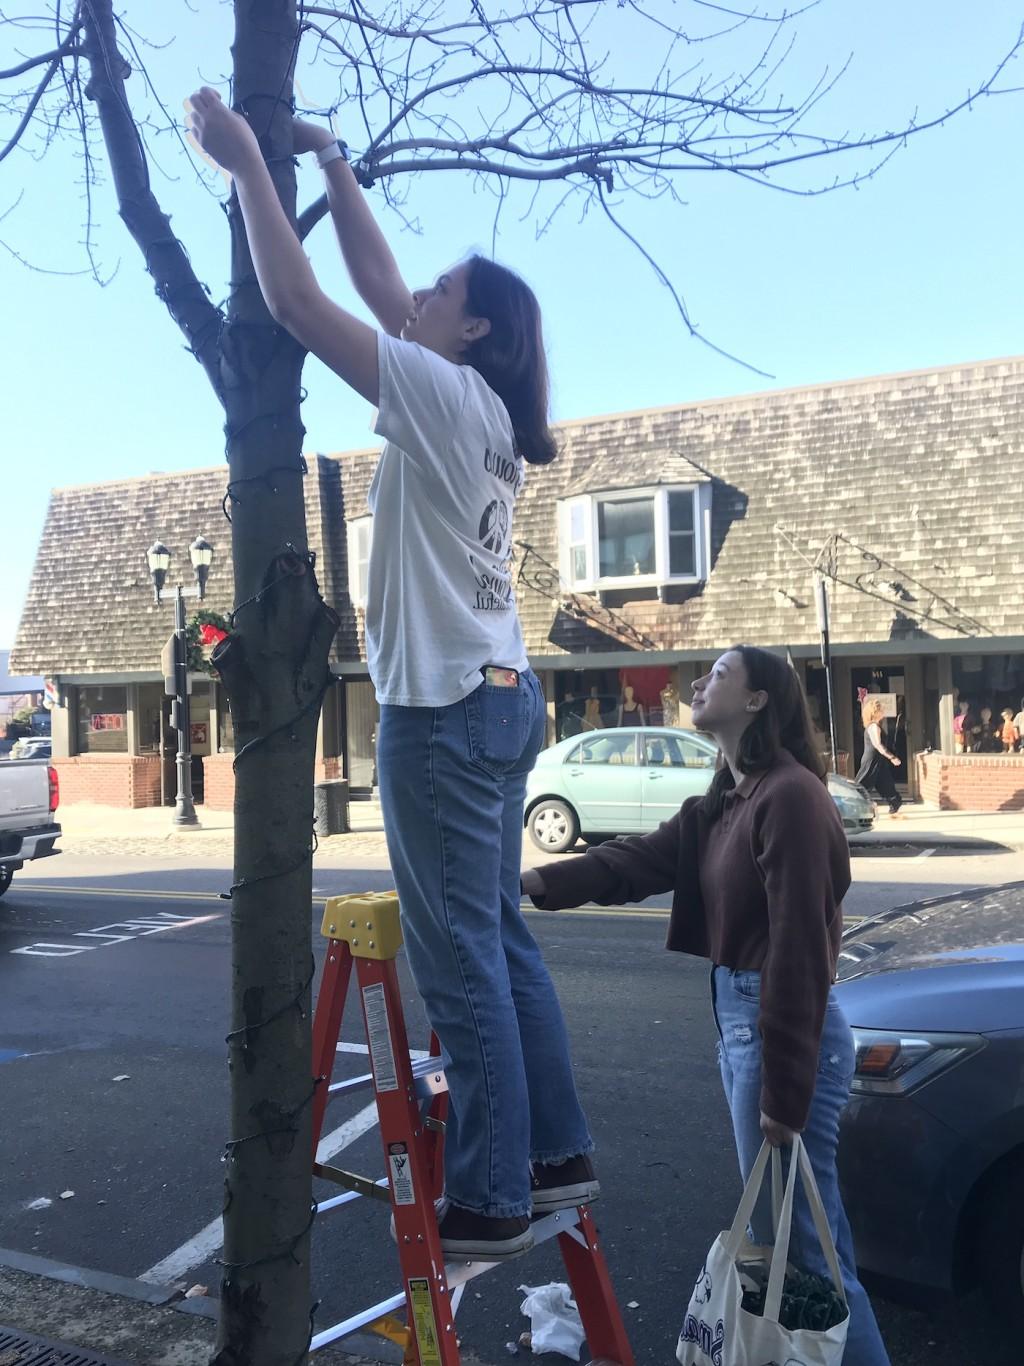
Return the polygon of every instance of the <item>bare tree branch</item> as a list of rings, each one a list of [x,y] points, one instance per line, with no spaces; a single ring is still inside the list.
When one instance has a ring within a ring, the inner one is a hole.
[[[72,36],[66,43],[53,50],[35,57],[27,59],[17,66],[0,71],[0,80],[13,79],[43,64],[61,60],[71,52],[81,52],[81,47],[76,47]]]
[[[35,111],[64,59],[73,50],[81,24],[78,16],[80,7],[76,7],[76,13],[67,39],[49,55],[46,71],[29,101],[13,135],[0,151],[0,163],[17,146]],[[5,74],[9,76],[17,75],[38,65],[42,65],[46,58],[41,58]]]
[[[183,246],[174,233],[152,190],[144,149],[127,100],[124,83],[130,69],[117,48],[115,23],[108,0],[84,0],[85,53],[91,73],[85,96],[95,102],[109,159],[121,217],[143,255],[147,269],[155,281],[156,290],[207,375],[216,393],[220,395],[219,340],[223,317],[196,276]]]

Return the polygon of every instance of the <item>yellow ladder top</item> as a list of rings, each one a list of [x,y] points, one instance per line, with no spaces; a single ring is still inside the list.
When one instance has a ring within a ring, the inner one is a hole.
[[[400,923],[398,898],[395,892],[369,892],[361,894],[351,894],[329,898],[326,903],[321,932],[326,938],[346,942],[353,956],[381,960],[396,958],[403,941]]]

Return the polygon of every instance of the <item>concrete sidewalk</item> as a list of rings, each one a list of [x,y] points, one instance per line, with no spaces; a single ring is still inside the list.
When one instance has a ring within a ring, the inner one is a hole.
[[[69,855],[142,856],[172,860],[223,861],[233,853],[233,813],[198,808],[199,829],[183,829],[172,824],[172,808],[130,810],[87,804],[62,806],[57,814],[64,832],[60,847]],[[881,808],[872,831],[854,838],[858,846],[912,845],[927,848],[985,848],[1024,851],[1024,811],[990,813],[941,811],[918,803],[906,803],[896,818]],[[346,866],[356,855],[386,856],[383,821],[378,801],[352,802],[349,807],[351,833],[320,838],[315,862],[321,867]],[[527,840],[524,849],[524,859],[543,858]]]
[[[215,1350],[218,1302],[209,1296],[185,1299],[185,1286],[159,1286],[0,1248],[0,1325],[29,1336],[74,1346],[79,1354],[114,1360],[121,1366],[207,1366]],[[321,1366],[401,1366],[402,1351],[384,1339],[362,1332],[346,1340],[347,1351],[337,1347],[319,1350],[313,1359]],[[486,1366],[477,1357],[462,1352],[463,1366]],[[22,1352],[0,1352],[2,1362],[22,1360]],[[26,1347],[30,1360],[42,1360],[44,1356]]]
[[[234,814],[197,807],[199,828],[184,828],[173,825],[173,808],[160,807],[129,810],[91,804],[70,804],[59,808],[57,816],[64,832],[58,846],[68,855],[137,856],[181,862],[185,861],[230,863],[233,847]],[[316,862],[324,867],[348,865],[355,855],[386,856],[386,850],[380,806],[376,801],[349,803],[350,834],[319,837]]]
[[[938,848],[976,848],[989,846],[1017,852],[1024,850],[1024,811],[997,812],[942,811],[922,803],[905,803],[896,817],[892,816],[883,808],[876,809],[875,828],[869,833],[854,837],[857,845],[915,845]]]

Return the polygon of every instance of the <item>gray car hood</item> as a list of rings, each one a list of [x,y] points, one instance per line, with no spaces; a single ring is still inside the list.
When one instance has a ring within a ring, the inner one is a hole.
[[[906,1030],[988,1033],[1024,1029],[1024,882],[980,889],[897,907],[863,922],[844,934],[839,958],[837,995],[851,1023],[856,1026]]]

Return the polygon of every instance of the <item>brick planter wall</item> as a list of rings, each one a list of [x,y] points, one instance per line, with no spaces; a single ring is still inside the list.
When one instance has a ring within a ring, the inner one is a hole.
[[[160,805],[160,758],[154,755],[132,756],[125,754],[97,754],[51,760],[59,775],[61,804],[90,803],[125,808],[139,808]]]
[[[227,753],[203,757],[204,775],[204,805],[212,810],[233,810],[234,792],[233,754]],[[328,757],[316,765],[314,780],[319,781],[341,777],[341,759],[337,757]]]
[[[945,755],[935,752],[916,755],[919,794],[922,800],[943,810],[1000,811],[1024,810],[1024,755]]]
[[[234,775],[232,765],[234,757],[232,753],[205,755],[202,760],[204,772],[204,806],[212,810],[231,811],[233,807],[234,795]]]

